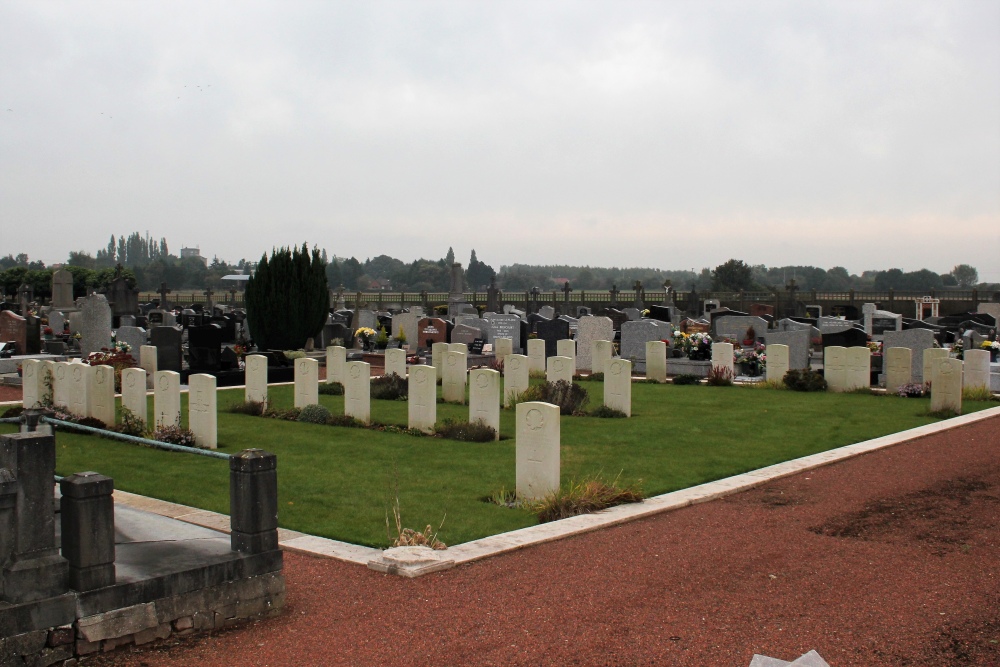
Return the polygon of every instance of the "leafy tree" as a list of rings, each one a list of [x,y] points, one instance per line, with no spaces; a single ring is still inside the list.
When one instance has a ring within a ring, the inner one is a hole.
[[[961,264],[954,267],[951,273],[960,287],[967,288],[974,286],[979,283],[978,271],[973,267],[967,264]]]
[[[737,291],[743,289],[750,289],[753,284],[753,269],[742,260],[731,259],[716,267],[711,276],[712,290],[725,291]]]
[[[479,290],[485,288],[496,275],[495,270],[488,265],[478,260],[475,250],[473,248],[466,272],[466,281],[470,288]]]
[[[259,349],[300,349],[307,339],[319,333],[326,321],[329,310],[329,295],[324,264],[317,249],[310,250],[304,243],[301,248],[272,250],[271,259],[263,255],[254,274],[247,283],[246,292],[247,320],[250,331]]]
[[[455,254],[452,247],[449,247],[448,251],[444,259],[445,263],[449,269],[454,264],[455,260]]]

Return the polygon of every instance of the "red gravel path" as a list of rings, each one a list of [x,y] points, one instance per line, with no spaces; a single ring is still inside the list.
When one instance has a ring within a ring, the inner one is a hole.
[[[741,494],[578,537],[531,548],[411,581],[328,560],[286,553],[288,603],[283,616],[204,637],[124,650],[87,663],[104,665],[478,665],[649,665],[746,666],[755,652],[791,660],[814,647],[833,667],[1000,665],[1000,424],[996,418],[791,477]]]

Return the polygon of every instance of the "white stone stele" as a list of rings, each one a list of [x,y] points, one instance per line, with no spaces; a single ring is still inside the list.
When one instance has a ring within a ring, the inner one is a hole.
[[[948,358],[938,358],[933,363],[931,369],[931,400],[930,411],[935,412],[942,410],[952,410],[957,414],[961,414],[963,381],[963,364],[961,360]]]
[[[408,383],[408,428],[415,429],[428,433],[434,433],[436,421],[437,371],[433,366],[415,365],[410,368]]]
[[[765,380],[781,382],[785,375],[789,369],[789,346],[781,344],[771,344],[765,346]]]
[[[732,343],[712,343],[712,366],[713,370],[718,368],[727,369],[731,374],[730,378],[735,377],[734,366],[734,349]]]
[[[449,344],[442,342],[436,342],[431,344],[432,362],[432,366],[437,369],[437,375],[438,379],[443,379],[445,356],[449,350]]]
[[[55,379],[55,362],[49,360],[39,361],[38,370],[38,380],[39,402],[42,403],[46,402],[51,403],[53,398]]]
[[[195,442],[198,447],[217,450],[217,382],[215,376],[208,374],[195,374],[188,377],[189,392],[189,406],[188,424],[195,437]]]
[[[868,347],[854,346],[847,349],[847,377],[846,381],[848,390],[863,388],[870,388],[871,384],[871,352]]]
[[[661,340],[646,342],[646,378],[662,383],[666,382],[667,376],[667,346],[665,342]]]
[[[556,356],[562,356],[569,357],[575,360],[576,358],[576,342],[572,339],[561,339],[556,342]]]
[[[913,352],[910,348],[898,347],[894,347],[883,350],[883,361],[885,373],[886,393],[891,394],[896,394],[901,386],[912,383],[912,356]]]
[[[359,361],[352,361],[345,365],[344,399],[345,415],[367,424],[371,420],[370,364]]]
[[[511,338],[494,338],[494,353],[496,358],[503,361],[510,355],[513,354],[513,342]]]
[[[540,499],[558,490],[560,485],[560,414],[558,406],[542,402],[526,402],[516,405],[516,494],[519,499],[528,500]]]
[[[165,426],[179,426],[181,417],[180,400],[180,374],[173,371],[158,371],[155,376],[154,383],[154,423],[156,427]]]
[[[529,373],[537,372],[542,373],[546,372],[546,362],[545,341],[542,339],[528,339],[527,344],[527,354],[529,361]]]
[[[147,376],[147,389],[150,390],[154,389],[155,376],[158,370],[157,351],[157,347],[150,345],[145,345],[140,347],[139,360],[139,366],[146,371]]]
[[[547,359],[546,381],[550,383],[554,383],[562,380],[572,384],[573,382],[574,360],[568,357],[555,356]]]
[[[326,383],[339,383],[343,384],[344,367],[346,363],[347,348],[341,346],[330,346],[326,348]]]
[[[465,404],[467,373],[467,355],[459,351],[450,351],[445,354],[443,359],[444,369],[442,380],[442,397],[445,402]]]
[[[613,357],[613,342],[606,340],[595,340],[591,342],[591,359],[592,373],[604,373],[606,365]]]
[[[469,422],[474,423],[479,421],[494,429],[496,433],[495,440],[499,440],[500,422],[500,374],[497,370],[479,368],[469,372]]]
[[[631,361],[619,358],[611,360],[605,367],[604,376],[604,405],[622,412],[631,417],[632,384],[631,379],[632,365]]]
[[[405,379],[407,375],[406,351],[398,348],[393,349],[386,349],[384,357],[384,374],[387,375],[395,374],[401,378]]]
[[[981,349],[977,350],[973,349],[964,352],[964,386],[971,389],[976,388],[990,388],[990,352]]]
[[[245,401],[267,404],[268,398],[268,369],[267,358],[262,355],[247,355],[245,359]]]
[[[937,360],[949,358],[949,350],[942,348],[930,348],[923,350],[923,379],[925,383],[929,381],[933,372],[934,362]]]
[[[468,356],[468,345],[464,343],[448,343],[448,352],[460,352]]]
[[[88,407],[87,411],[88,416],[99,420],[108,426],[114,426],[116,422],[115,381],[114,367],[106,365],[92,366],[88,375],[88,386],[87,395]]]
[[[509,407],[513,397],[527,390],[529,383],[529,360],[526,355],[512,354],[507,356],[504,365],[504,397],[505,405]]]
[[[34,359],[29,359],[22,362],[22,406],[26,409],[34,408],[40,405],[41,400],[44,390],[41,361]]]
[[[70,413],[79,417],[88,417],[88,401],[87,397],[89,385],[90,366],[80,363],[70,363],[68,369],[68,400],[67,407]]]
[[[143,424],[148,424],[147,379],[145,370],[139,368],[127,368],[122,371],[122,407],[128,410],[138,418],[142,420]]]
[[[310,358],[299,358],[294,361],[294,407],[299,408],[318,403],[318,361]]]
[[[68,362],[53,362],[53,403],[56,408],[66,408],[69,403],[69,368],[71,364]]]
[[[847,354],[847,348],[840,346],[829,346],[824,349],[824,377],[827,382],[829,391],[838,392],[846,391],[848,387]]]

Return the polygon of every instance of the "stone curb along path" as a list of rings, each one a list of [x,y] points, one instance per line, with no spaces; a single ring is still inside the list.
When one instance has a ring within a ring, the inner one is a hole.
[[[777,479],[927,436],[1000,416],[1000,406],[796,459],[745,473],[647,499],[640,503],[617,506],[594,514],[586,514],[483,538],[438,551],[425,547],[401,547],[384,550],[356,545],[279,528],[279,545],[288,550],[363,565],[378,571],[412,578],[527,547],[569,537],[741,492]],[[229,532],[229,516],[116,490],[114,494],[115,502],[224,532]]]

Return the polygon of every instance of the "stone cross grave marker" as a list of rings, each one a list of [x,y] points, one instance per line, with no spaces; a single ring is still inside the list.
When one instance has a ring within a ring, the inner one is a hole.
[[[557,490],[560,485],[560,415],[558,406],[542,402],[526,402],[516,405],[516,494],[519,499],[528,500],[539,499]]]
[[[609,361],[606,367],[604,377],[604,405],[622,412],[631,418],[631,403],[632,387],[631,378],[632,366],[631,361],[619,358]]]
[[[148,424],[147,380],[146,371],[141,368],[127,368],[122,371],[122,407],[128,410],[144,424]]]
[[[444,370],[442,382],[442,390],[443,400],[447,402],[464,404],[465,400],[467,376],[467,358],[465,354],[459,351],[449,351],[444,358]]]
[[[499,440],[500,420],[500,373],[494,370],[481,368],[470,371],[469,376],[469,423],[480,421],[493,429],[496,433],[495,440]]]
[[[91,367],[88,377],[89,383],[87,392],[88,408],[87,412],[90,417],[100,420],[109,427],[116,425],[115,382],[115,374],[113,366],[104,365]]]
[[[371,400],[370,387],[370,364],[359,361],[354,361],[346,363],[345,370],[345,414],[366,424],[370,422],[371,417],[370,404]]]
[[[155,426],[179,426],[181,417],[180,400],[180,374],[173,371],[157,371],[154,383],[154,402]]]
[[[267,356],[254,354],[245,356],[245,401],[262,403],[266,405],[268,400],[268,371]]]
[[[963,367],[962,360],[946,358],[933,358],[931,369],[931,400],[930,411],[935,412],[945,410],[952,410],[957,414],[961,414],[963,381],[962,375]]]
[[[912,382],[912,350],[904,347],[892,347],[884,350],[884,364],[886,372],[886,391],[890,394],[896,394],[900,387]]]
[[[188,377],[189,390],[189,428],[194,434],[197,446],[209,449],[217,449],[217,382],[215,376],[207,374],[195,374]]]
[[[318,363],[315,359],[305,358],[299,358],[294,361],[294,407],[299,408],[318,403]]]
[[[790,350],[789,346],[780,344],[768,344],[765,348],[765,379],[769,381],[774,381],[781,382],[785,375],[789,369],[789,362]]]
[[[415,365],[410,370],[408,381],[408,428],[420,430],[425,433],[434,433],[436,418],[436,387],[437,373],[435,367],[423,365]]]
[[[513,398],[517,395],[526,391],[529,385],[529,360],[526,355],[514,354],[510,354],[506,359],[504,366],[504,385],[505,405],[509,407]]]
[[[574,360],[572,358],[560,356],[554,356],[547,359],[546,382],[553,383],[560,381],[565,381],[571,384],[573,383]]]
[[[667,376],[667,344],[661,340],[646,341],[646,378],[662,383],[666,382]]]

